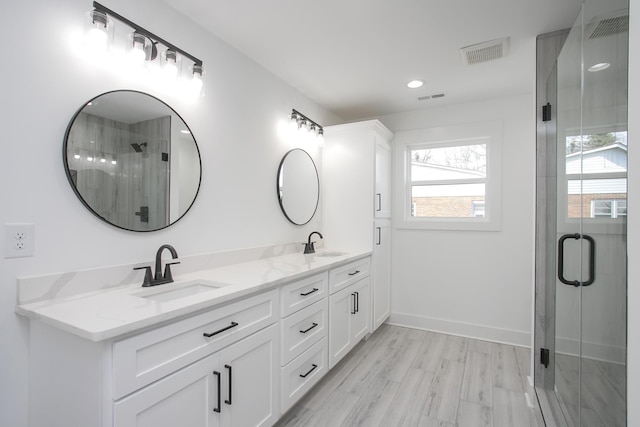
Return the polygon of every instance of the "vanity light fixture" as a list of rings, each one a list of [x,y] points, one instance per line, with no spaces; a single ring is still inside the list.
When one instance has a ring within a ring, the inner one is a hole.
[[[323,127],[303,114],[292,108],[290,119],[291,124],[295,126],[296,130],[305,132],[311,135],[317,141],[320,146],[324,143]]]
[[[174,80],[191,95],[201,95],[203,91],[203,79],[204,69],[202,61],[196,57],[172,44],[99,3],[94,1],[93,10],[88,13],[87,26],[85,33],[85,38],[88,48],[94,52],[107,49],[109,45],[114,42],[115,34],[113,21],[123,24],[131,30],[128,35],[126,54],[131,65],[150,65],[155,61],[160,62],[164,83],[167,79]],[[182,66],[183,58],[192,62],[183,73]],[[158,55],[159,48],[163,52]]]

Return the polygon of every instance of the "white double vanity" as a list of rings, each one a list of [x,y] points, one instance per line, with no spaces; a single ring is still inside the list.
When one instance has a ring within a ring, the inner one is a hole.
[[[174,283],[142,288],[142,272],[134,271],[132,265],[39,277],[18,279],[18,313],[30,318],[30,347],[29,414],[31,427],[256,426],[271,426],[342,358],[390,315],[390,280],[388,228],[389,216],[383,209],[389,192],[376,185],[376,173],[387,168],[389,133],[376,121],[354,126],[326,128],[327,140],[323,157],[324,224],[322,232],[331,249],[320,249],[314,254],[303,254],[299,243],[273,247],[181,258],[182,265],[174,267]],[[338,174],[349,158],[331,156],[334,140],[337,144],[345,128],[355,142],[351,170],[345,170],[354,186],[350,188]],[[333,197],[332,186],[341,184],[340,196]],[[383,156],[376,167],[376,150],[386,150]],[[354,174],[362,174],[364,179],[353,179]]]

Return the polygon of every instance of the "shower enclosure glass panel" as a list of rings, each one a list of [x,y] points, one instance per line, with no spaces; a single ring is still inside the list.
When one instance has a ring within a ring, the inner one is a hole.
[[[547,147],[555,143],[555,152],[546,158],[547,177],[553,177],[554,188],[546,195],[554,200],[538,205],[546,216],[546,243],[538,248],[537,260],[547,260],[545,269],[544,280],[537,280],[538,293],[544,285],[546,326],[545,347],[549,349],[549,366],[536,365],[536,388],[539,398],[548,402],[545,418],[563,426],[626,426],[626,281],[627,111],[628,4],[627,0],[584,0],[581,12],[568,36],[547,83],[547,98],[554,100],[553,125],[547,132]]]

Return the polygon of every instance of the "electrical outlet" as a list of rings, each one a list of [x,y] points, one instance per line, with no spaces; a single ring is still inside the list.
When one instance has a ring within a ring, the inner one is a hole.
[[[30,257],[34,256],[35,250],[35,224],[5,224],[4,230],[5,252],[5,258]]]

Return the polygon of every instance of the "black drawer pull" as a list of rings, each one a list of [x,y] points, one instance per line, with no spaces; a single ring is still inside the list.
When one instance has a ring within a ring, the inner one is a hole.
[[[300,296],[307,296],[312,294],[320,290],[317,288],[313,288],[312,290],[306,293],[301,293]]]
[[[308,332],[318,326],[318,324],[314,322],[312,325],[312,326],[305,330],[300,330],[300,333],[306,334]]]
[[[239,325],[238,324],[237,322],[230,322],[232,323],[228,326],[217,331],[210,333],[203,333],[203,336],[208,338],[216,335],[223,332],[235,327]]]
[[[305,378],[313,372],[318,366],[319,365],[313,364],[312,363],[312,368],[306,373],[304,374],[302,374],[298,375],[302,378]]]
[[[348,273],[349,276],[353,276],[361,272],[359,271],[361,270],[356,270],[356,271],[352,273]]]
[[[228,371],[229,376],[228,381],[228,400],[224,400],[226,404],[231,405],[232,403],[232,367],[229,365],[225,365],[225,367]]]
[[[217,378],[217,408],[213,408],[213,412],[220,413],[221,411],[221,376],[220,372],[216,371],[212,372]]]

